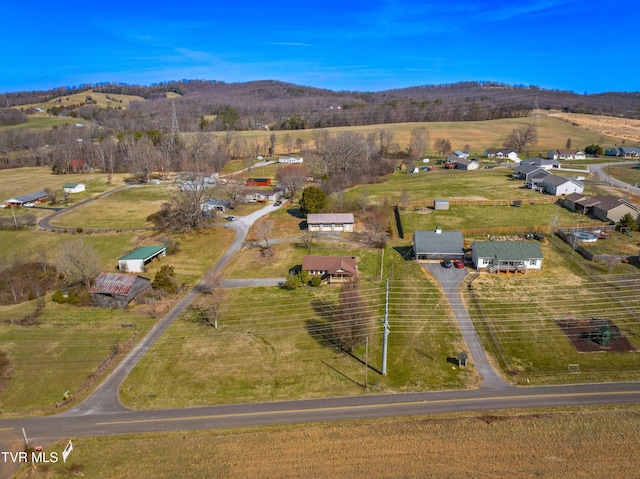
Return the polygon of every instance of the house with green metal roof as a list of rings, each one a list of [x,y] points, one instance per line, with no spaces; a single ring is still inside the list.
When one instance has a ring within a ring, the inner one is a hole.
[[[472,257],[473,263],[477,270],[487,270],[490,272],[526,272],[530,270],[542,270],[543,254],[539,243],[531,241],[475,241],[472,246]]]
[[[154,259],[161,256],[166,256],[166,245],[161,245],[159,246],[145,246],[137,248],[124,256],[118,259],[118,269],[123,272],[142,272],[145,270],[145,266]]]

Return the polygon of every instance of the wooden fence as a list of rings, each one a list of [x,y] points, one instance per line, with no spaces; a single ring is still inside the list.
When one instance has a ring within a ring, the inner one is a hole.
[[[531,233],[550,233],[556,230],[561,231],[574,231],[575,227],[568,226],[539,225],[535,226],[510,226],[484,227],[461,229],[463,236],[468,237],[472,237],[498,235],[514,235],[512,236],[525,235]],[[595,222],[590,224],[581,223],[581,230],[589,231],[595,229],[608,229],[608,225],[604,225],[600,222]]]
[[[547,195],[532,199],[500,199],[488,200],[466,199],[447,199],[450,206],[509,206],[517,204],[553,204],[559,202],[559,198]],[[401,202],[397,206],[404,209],[427,208],[435,208],[435,200],[427,200],[423,201]]]

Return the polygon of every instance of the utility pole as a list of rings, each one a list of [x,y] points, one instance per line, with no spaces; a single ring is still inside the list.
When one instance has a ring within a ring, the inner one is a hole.
[[[368,391],[368,354],[369,342],[369,338],[367,335],[365,342],[365,349],[364,378],[364,389]]]
[[[175,137],[179,132],[179,125],[177,119],[177,115],[176,111],[175,102],[172,102],[172,121],[171,130],[172,142],[174,141]]]
[[[389,280],[388,277],[386,281],[385,302],[385,313],[383,321],[384,329],[383,339],[382,362],[382,374],[384,377],[387,373],[387,349],[388,345],[389,325],[388,321],[389,299]]]

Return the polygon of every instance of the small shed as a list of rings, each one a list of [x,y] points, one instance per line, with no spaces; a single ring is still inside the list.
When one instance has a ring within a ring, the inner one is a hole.
[[[93,304],[102,307],[111,307],[126,308],[130,302],[151,288],[151,282],[149,279],[134,275],[115,273],[100,273],[90,291]]]
[[[142,272],[145,270],[145,266],[155,258],[161,256],[166,256],[166,245],[161,245],[159,246],[144,246],[136,249],[124,256],[118,259],[118,269],[123,272]]]
[[[73,193],[77,193],[85,191],[85,184],[81,183],[67,183],[63,185],[63,192],[68,194]]]
[[[449,201],[447,200],[435,200],[434,203],[434,209],[437,210],[449,210]]]

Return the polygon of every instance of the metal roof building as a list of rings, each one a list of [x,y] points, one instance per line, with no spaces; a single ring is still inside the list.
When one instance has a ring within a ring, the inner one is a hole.
[[[143,272],[145,265],[152,261],[155,258],[159,256],[166,256],[166,247],[164,244],[159,246],[144,246],[136,249],[124,256],[118,259],[118,270],[125,272]]]
[[[307,223],[309,231],[353,231],[354,223],[354,218],[353,213],[330,213],[328,214],[309,214],[307,217]]]
[[[434,231],[415,230],[413,238],[413,244],[414,256],[416,260],[440,260],[448,257],[451,259],[464,259],[464,242],[462,233],[458,231],[445,232],[439,227]]]
[[[146,291],[151,287],[151,280],[138,276],[115,273],[100,273],[97,278],[95,283],[90,292],[94,304],[99,306],[108,307],[117,307],[124,308],[136,297]]]

